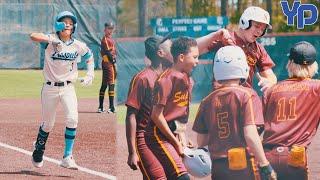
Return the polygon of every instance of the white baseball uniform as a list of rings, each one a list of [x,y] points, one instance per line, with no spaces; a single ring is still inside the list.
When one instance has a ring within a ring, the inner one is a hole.
[[[73,83],[77,80],[78,74],[77,63],[81,62],[81,58],[86,60],[88,65],[88,61],[92,61],[89,63],[93,63],[93,57],[91,52],[85,43],[79,41],[75,39],[71,39],[70,41],[66,42],[60,41],[61,48],[57,48],[51,43],[46,43],[44,65],[43,73],[45,81],[42,90],[41,94],[42,110],[42,129],[47,132],[51,131],[54,125],[55,121],[56,109],[59,103],[61,103],[66,117],[66,126],[69,128],[76,128],[78,121],[78,109],[77,99]],[[59,40],[59,37],[55,34],[48,34],[49,38]]]

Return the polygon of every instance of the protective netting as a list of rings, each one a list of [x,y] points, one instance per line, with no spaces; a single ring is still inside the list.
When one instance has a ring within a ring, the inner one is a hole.
[[[82,0],[18,0],[0,0],[0,68],[41,68],[43,64],[41,61],[41,52],[40,45],[31,41],[28,35],[32,32],[42,32],[47,33],[54,32],[54,28],[53,25],[55,16],[60,12],[67,10],[73,12],[78,19],[78,26],[74,36],[76,38],[87,43],[87,44],[93,52],[97,66],[99,58],[100,39],[103,35],[104,24],[107,20],[111,20],[115,21],[116,17],[116,8],[115,1],[109,0],[92,0],[88,1]],[[79,67],[84,67],[83,62]]]
[[[33,43],[28,36],[32,32],[42,32],[49,33],[54,31],[53,26],[55,16],[61,11],[68,10],[74,13],[78,19],[78,26],[75,35],[76,38],[86,43],[92,51],[94,55],[96,68],[101,67],[101,58],[99,54],[100,46],[100,40],[103,35],[104,23],[108,20],[116,21],[116,3],[112,0],[92,0],[88,1],[82,0],[0,0],[0,68],[43,68],[43,50],[38,43]],[[123,103],[126,99],[130,81],[133,75],[145,67],[144,46],[144,38],[134,38],[124,39],[116,38],[118,51],[117,67],[118,71],[117,86],[117,102]],[[294,43],[304,40],[313,44],[319,52],[320,48],[320,33],[312,33],[314,34],[297,35],[269,36],[260,40],[276,64],[274,71],[280,81],[287,77],[287,72],[285,68],[287,61],[287,54],[290,48]],[[195,82],[193,93],[193,102],[198,102],[210,93],[211,89],[212,71],[212,61],[213,53],[203,57],[212,57],[206,60],[210,63],[200,63],[194,71],[192,75]],[[81,61],[80,68],[85,68],[85,63]]]

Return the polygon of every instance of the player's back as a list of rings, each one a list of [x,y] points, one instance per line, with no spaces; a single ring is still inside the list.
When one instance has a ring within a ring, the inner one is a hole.
[[[263,144],[267,145],[288,146],[295,144],[306,146],[311,143],[311,140],[314,135],[319,124],[320,116],[320,80],[304,79],[288,79],[277,84],[269,91],[264,99],[265,132]]]
[[[250,88],[239,86],[229,86],[220,88],[212,92],[208,97],[204,99],[200,108],[203,108],[204,113],[200,113],[206,116],[208,126],[210,150],[213,154],[214,159],[220,158],[227,157],[227,150],[236,147],[246,147],[246,144],[243,131],[244,126],[251,124],[263,124],[261,102],[258,96],[255,91]]]

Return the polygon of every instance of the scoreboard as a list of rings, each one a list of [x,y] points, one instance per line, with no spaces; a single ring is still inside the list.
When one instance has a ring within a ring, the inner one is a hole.
[[[150,25],[151,25],[154,34],[163,36],[170,32],[174,32],[174,36],[183,36],[181,35],[192,37],[198,37],[206,35],[211,32],[213,32],[225,27],[228,25],[229,21],[228,17],[224,16],[210,16],[208,17],[185,18],[155,18],[151,19]]]
[[[228,17],[224,16],[208,16],[210,17],[206,17],[186,18],[187,17],[179,18],[168,18],[170,17],[162,18],[155,18],[151,19],[150,24],[153,30],[153,34],[157,35],[164,36],[170,32],[173,32],[172,36],[175,38],[181,36],[187,36],[196,38],[199,37],[204,36],[210,33],[226,27],[229,23],[229,21]],[[206,54],[199,57],[202,59],[212,59],[214,55],[210,54]]]

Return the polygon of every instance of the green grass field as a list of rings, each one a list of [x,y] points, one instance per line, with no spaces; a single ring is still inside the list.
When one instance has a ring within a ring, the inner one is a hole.
[[[29,99],[40,99],[41,88],[44,81],[43,79],[42,70],[0,70],[0,82],[1,86],[0,91],[0,99],[22,99],[20,98]],[[78,98],[98,98],[98,94],[100,86],[102,76],[101,75],[102,71],[98,69],[95,73],[95,78],[92,86],[87,87],[83,87],[78,83],[76,83],[76,91]],[[123,105],[117,105],[117,119],[120,124],[124,124],[126,113],[126,107]],[[189,119],[192,121],[194,120],[199,104],[192,104],[190,108],[190,115]],[[86,71],[79,71],[79,78],[85,75]]]
[[[0,83],[1,85],[0,98],[40,98],[41,89],[44,81],[43,79],[42,70],[0,70]],[[95,71],[95,78],[92,86],[87,87],[83,87],[78,83],[76,83],[76,91],[79,98],[96,98],[100,87],[101,79],[101,71]],[[85,75],[86,71],[79,71],[79,78]]]

